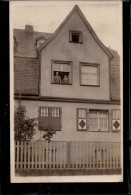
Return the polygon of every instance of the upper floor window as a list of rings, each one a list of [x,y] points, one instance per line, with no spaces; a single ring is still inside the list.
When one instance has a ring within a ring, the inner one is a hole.
[[[83,35],[81,31],[69,31],[69,41],[73,43],[82,43],[83,41]]]
[[[72,73],[71,62],[63,61],[52,61],[52,83],[59,84],[66,84],[64,85],[72,84]]]
[[[99,76],[100,78],[99,71],[99,65],[97,64],[91,64],[85,63],[81,63],[80,74],[80,79],[81,77],[80,81],[81,83],[79,84],[84,85],[95,86],[99,86]]]
[[[39,115],[38,119],[39,125],[39,130],[41,130],[43,128],[48,128],[50,126],[55,130],[61,130],[61,109],[58,107],[39,107]]]

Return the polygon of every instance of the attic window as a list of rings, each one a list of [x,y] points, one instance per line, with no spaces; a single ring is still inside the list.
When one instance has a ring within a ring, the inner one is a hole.
[[[69,31],[69,42],[76,43],[82,43],[83,41],[83,39],[82,32],[78,31]]]

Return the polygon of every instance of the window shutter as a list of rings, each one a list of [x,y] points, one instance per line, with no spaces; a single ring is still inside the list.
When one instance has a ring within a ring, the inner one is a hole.
[[[83,41],[83,33],[81,31],[79,37],[79,42],[82,43]]]
[[[69,80],[69,84],[73,83],[72,82],[72,75],[73,77],[72,72],[72,62],[70,65],[70,70],[68,78]]]
[[[109,131],[113,130],[112,129],[112,110],[109,110]]]
[[[112,117],[111,115],[112,119],[112,131],[120,131],[121,127],[121,123],[120,119],[121,121],[120,116],[120,109],[112,109],[112,113],[111,111],[112,115],[111,113]]]
[[[89,109],[87,109],[87,130],[89,130]]]
[[[72,33],[73,32],[69,31],[69,42],[72,42]]]
[[[77,111],[77,129],[82,131],[82,130],[86,131],[87,129],[87,110],[84,108],[78,108]]]
[[[54,129],[55,130],[59,131],[60,129],[61,131],[61,109],[57,107],[58,108],[53,108],[55,107],[51,108],[52,109],[52,113],[58,112],[57,113],[57,115],[53,114],[50,118],[50,124]]]

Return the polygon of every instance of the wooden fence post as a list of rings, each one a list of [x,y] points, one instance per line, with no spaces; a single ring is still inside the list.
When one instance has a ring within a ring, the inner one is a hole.
[[[67,168],[70,168],[71,166],[70,167],[71,163],[71,142],[67,142]]]

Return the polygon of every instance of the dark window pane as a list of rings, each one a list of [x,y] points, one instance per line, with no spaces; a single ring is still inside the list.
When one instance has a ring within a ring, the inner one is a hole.
[[[75,33],[72,33],[72,42],[77,43],[79,43],[79,34]]]

